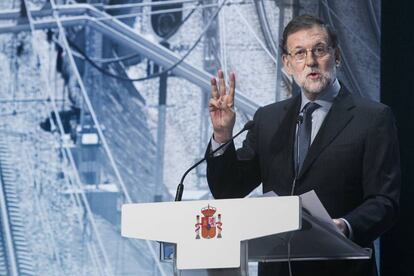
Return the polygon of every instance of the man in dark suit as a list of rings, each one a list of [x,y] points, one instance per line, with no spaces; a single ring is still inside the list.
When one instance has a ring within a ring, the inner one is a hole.
[[[254,117],[255,125],[248,133],[242,147],[236,151],[233,142],[213,158],[208,159],[207,174],[210,189],[215,198],[245,197],[262,182],[264,193],[273,190],[280,195],[300,194],[314,190],[341,232],[361,246],[372,246],[372,242],[392,225],[397,214],[400,186],[399,150],[393,116],[389,108],[382,104],[353,96],[336,78],[336,68],[341,62],[336,34],[331,28],[315,17],[304,15],[293,19],[285,28],[282,41],[282,59],[286,72],[292,76],[301,89],[301,94],[290,99],[259,108]],[[214,133],[208,151],[214,149],[231,138],[235,120],[233,105],[235,86],[235,75],[231,72],[228,92],[226,88],[223,73],[218,71],[219,84],[214,77],[211,81],[212,92],[209,107]],[[374,258],[363,261],[317,261],[292,263],[292,275],[377,275]],[[288,275],[288,266],[283,263],[259,263],[259,275]]]

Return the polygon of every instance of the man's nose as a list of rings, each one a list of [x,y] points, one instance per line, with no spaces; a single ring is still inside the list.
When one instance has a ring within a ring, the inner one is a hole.
[[[311,67],[316,65],[317,61],[316,56],[314,55],[312,50],[308,48],[305,60],[306,65]]]

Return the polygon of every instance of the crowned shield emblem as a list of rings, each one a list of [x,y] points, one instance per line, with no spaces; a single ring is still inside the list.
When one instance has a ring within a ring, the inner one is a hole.
[[[201,209],[201,212],[203,216],[197,215],[196,218],[195,230],[196,234],[196,239],[200,239],[200,229],[201,231],[201,237],[205,239],[222,238],[222,223],[221,214],[218,214],[217,217],[215,216],[216,212],[216,208],[212,206],[208,205],[208,206]],[[201,222],[200,220],[201,217]]]

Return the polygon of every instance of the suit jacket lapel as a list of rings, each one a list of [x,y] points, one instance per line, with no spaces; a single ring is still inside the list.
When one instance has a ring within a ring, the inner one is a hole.
[[[345,88],[341,88],[339,95],[335,99],[332,106],[311,146],[305,159],[301,170],[299,173],[298,178],[302,177],[303,174],[308,170],[311,165],[323,150],[327,146],[331,143],[344,128],[349,122],[353,117],[352,113],[350,111],[354,106],[353,100],[348,91],[345,90]]]
[[[272,162],[269,164],[272,164],[274,159],[276,155],[282,156],[282,160],[286,160],[288,167],[288,172],[293,174],[293,149],[295,130],[296,122],[300,107],[301,100],[301,96],[297,95],[289,101],[285,103],[287,104],[283,108],[284,113],[280,116],[281,120],[279,124],[277,124],[276,129],[274,133],[270,142],[270,152],[274,155],[271,159]]]

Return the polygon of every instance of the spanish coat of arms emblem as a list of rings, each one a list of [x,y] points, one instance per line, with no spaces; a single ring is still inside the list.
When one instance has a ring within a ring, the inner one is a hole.
[[[196,215],[195,233],[196,231],[196,239],[200,239],[200,228],[201,230],[201,237],[205,239],[222,238],[222,221],[221,214],[218,214],[217,217],[215,216],[216,208],[212,206],[208,205],[208,206],[201,209],[201,212],[203,215],[200,223],[200,215]]]

